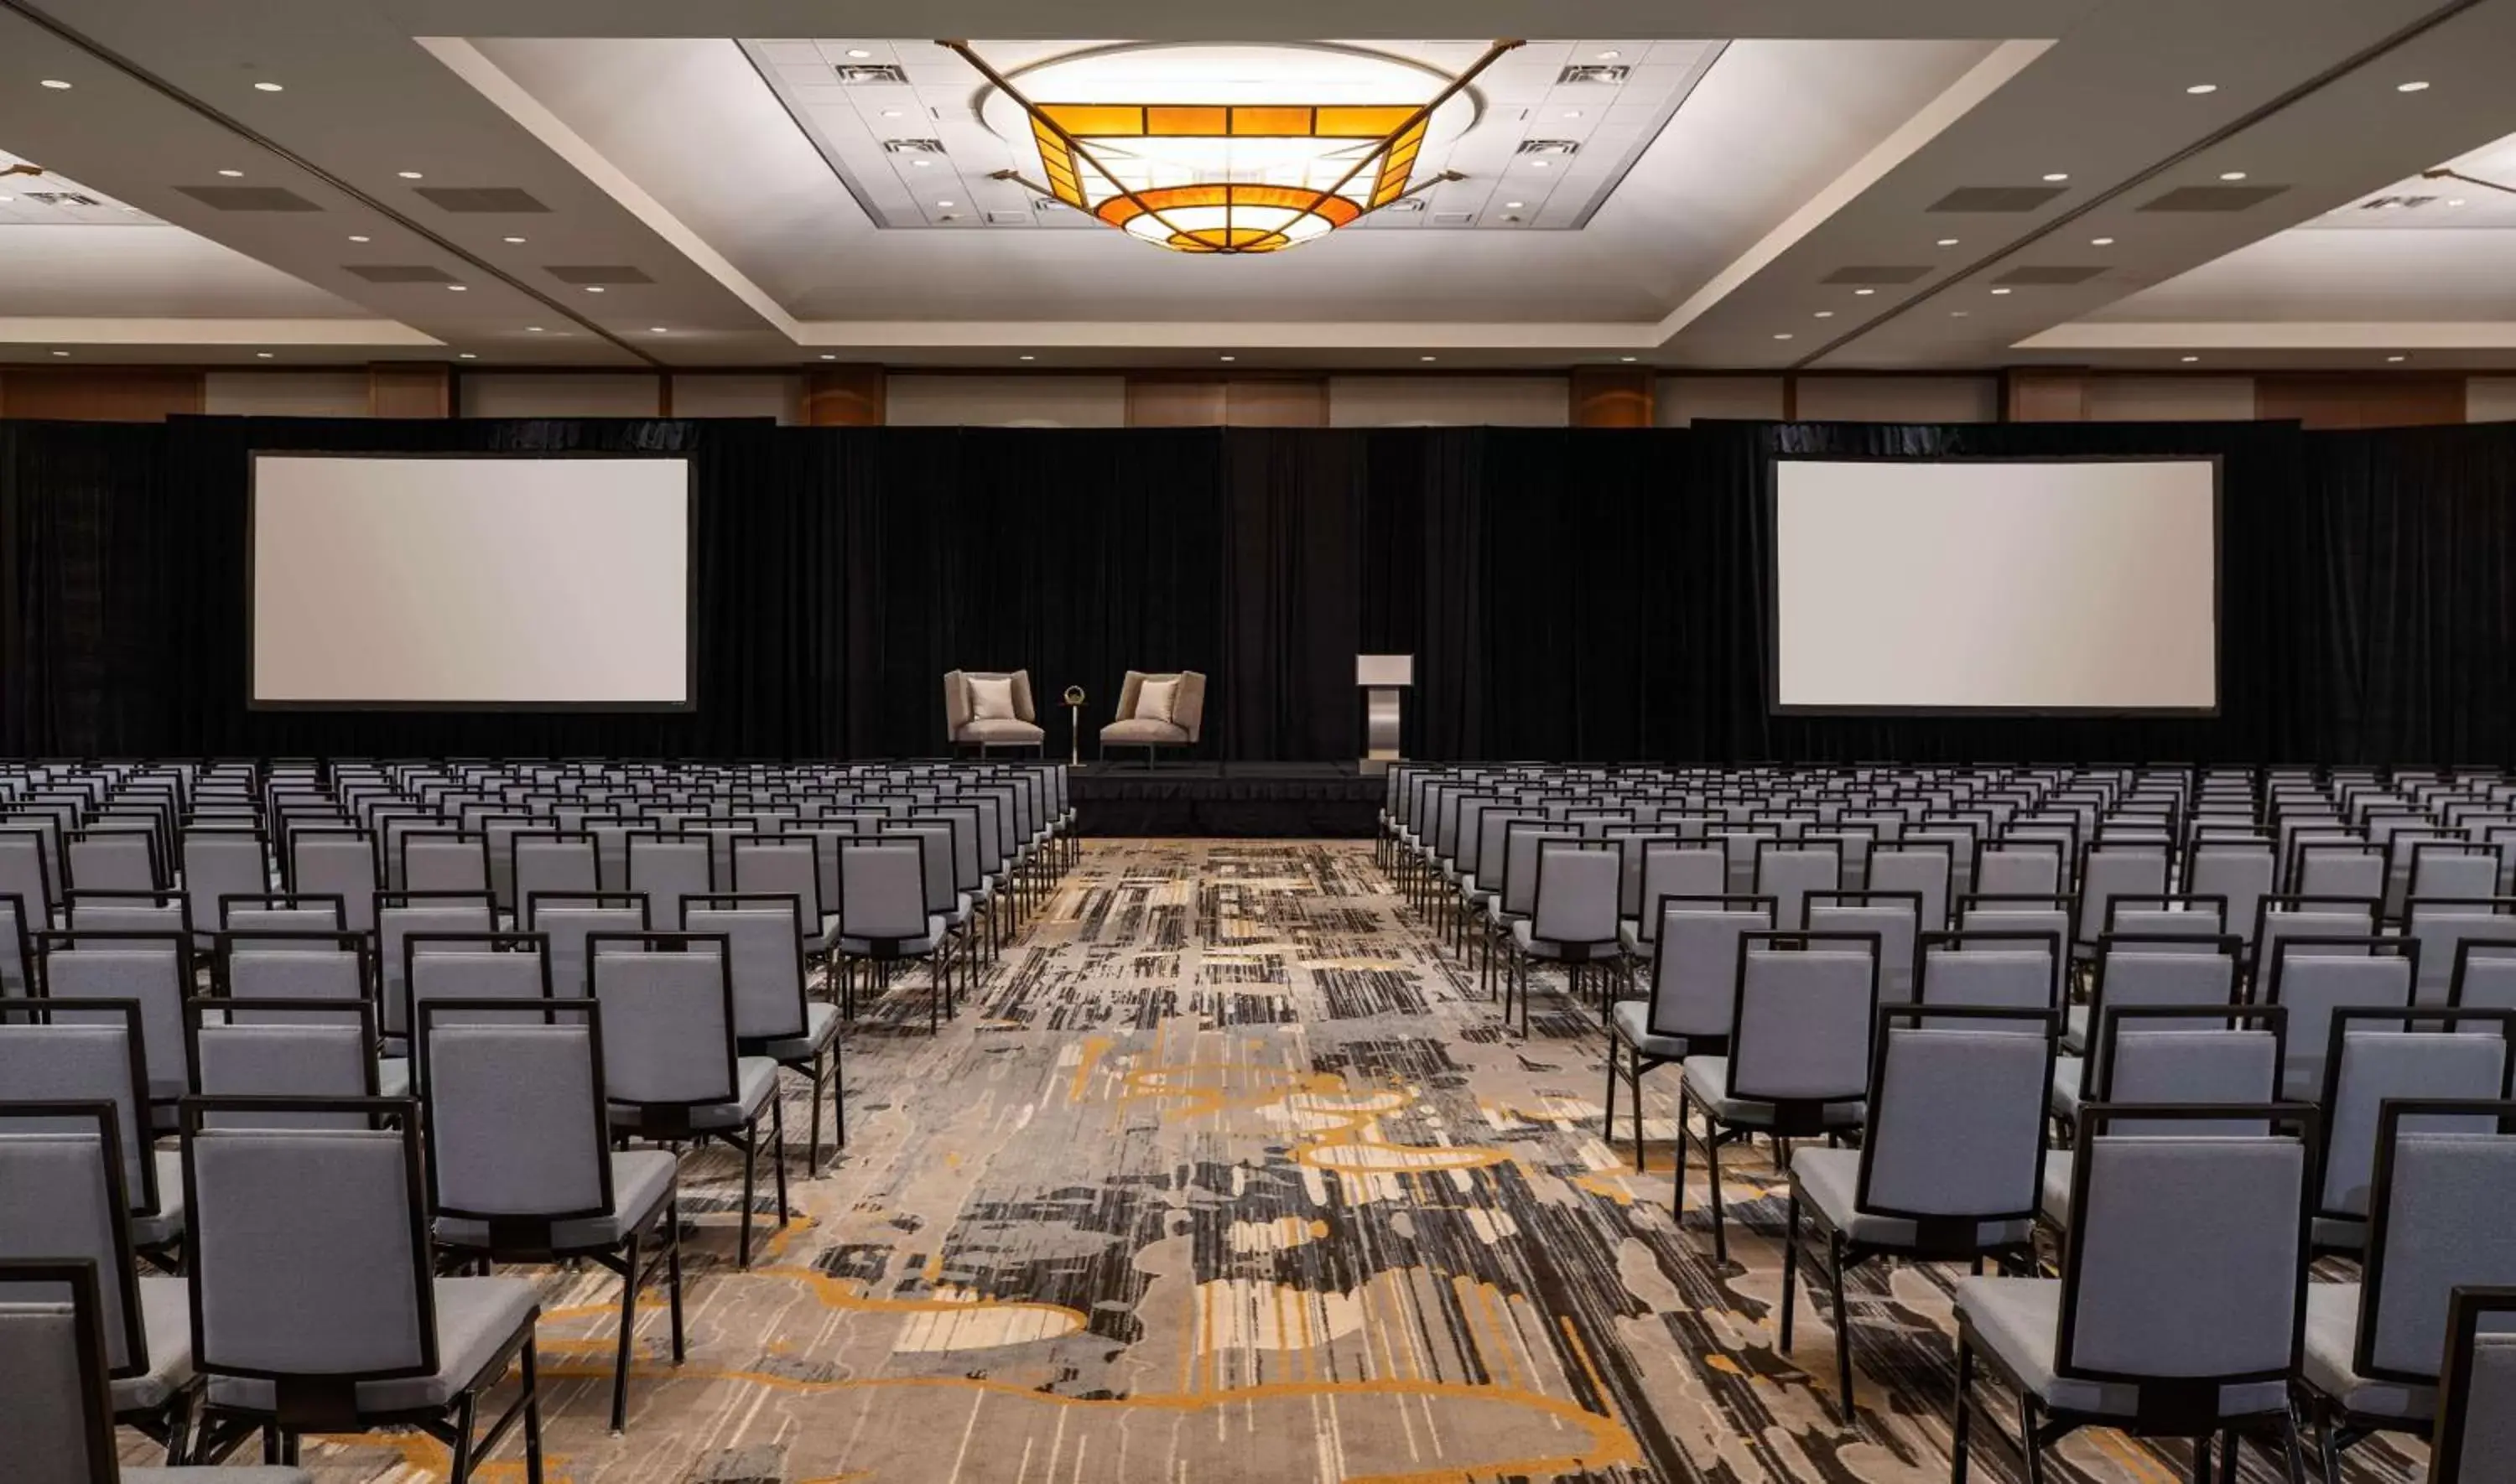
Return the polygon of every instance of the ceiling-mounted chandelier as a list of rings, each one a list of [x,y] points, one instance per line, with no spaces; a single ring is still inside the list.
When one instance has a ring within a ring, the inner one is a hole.
[[[1041,180],[1012,169],[999,175],[1141,239],[1180,252],[1224,255],[1272,252],[1319,237],[1461,175],[1445,170],[1418,181],[1415,167],[1428,143],[1458,133],[1473,110],[1467,89],[1480,73],[1522,41],[1501,39],[1454,77],[1380,55],[1328,48],[1188,47],[1105,49],[1022,69],[1020,85],[977,55],[967,41],[940,41],[982,74],[1003,103],[1019,109],[1040,161]],[[1250,59],[1290,58],[1273,69]]]

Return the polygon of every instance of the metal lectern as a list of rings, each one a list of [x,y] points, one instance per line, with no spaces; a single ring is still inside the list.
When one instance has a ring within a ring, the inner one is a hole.
[[[1412,654],[1363,654],[1358,655],[1357,683],[1365,693],[1365,752],[1359,768],[1365,775],[1385,773],[1389,763],[1402,758],[1403,691],[1412,685]]]

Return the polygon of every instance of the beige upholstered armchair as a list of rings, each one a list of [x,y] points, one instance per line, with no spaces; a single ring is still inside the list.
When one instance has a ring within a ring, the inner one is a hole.
[[[1126,671],[1114,720],[1100,730],[1102,756],[1111,745],[1146,747],[1149,766],[1159,747],[1192,747],[1199,738],[1206,679],[1201,673],[1150,674]]]
[[[948,735],[953,749],[976,744],[983,755],[994,747],[1043,748],[1045,732],[1038,723],[1027,671],[1002,672],[967,672],[955,670],[944,675],[944,691]]]

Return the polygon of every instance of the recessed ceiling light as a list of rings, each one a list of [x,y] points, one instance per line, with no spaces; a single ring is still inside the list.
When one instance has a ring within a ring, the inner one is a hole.
[[[1550,167],[1550,161],[1544,158],[1533,158],[1530,162],[1532,169],[1545,169]]]
[[[2012,290],[2006,287],[1995,287],[1991,290],[1992,295],[2002,296],[2010,294]]]
[[[478,359],[476,352],[458,352],[457,358],[467,360]]]
[[[1433,362],[1438,358],[1434,355],[1430,354],[1419,355],[1419,360],[1423,362]]]
[[[2218,85],[2210,83],[2201,83],[2188,86],[2184,90],[2187,94],[2199,96],[2211,94],[2217,91]]]
[[[505,243],[513,245],[524,244],[527,239],[520,235],[509,235],[502,238]]]
[[[242,178],[244,171],[233,169],[221,169],[216,173],[225,178]]]
[[[2202,358],[2197,354],[2187,354],[2180,357],[2181,361],[2187,363],[2197,362]]]
[[[1950,311],[1951,317],[1968,317],[1970,311],[1963,309],[1953,309]]]
[[[836,353],[823,353],[818,358],[824,361],[833,361],[837,359]]]
[[[1831,310],[1819,310],[1814,312],[1813,317],[1821,319],[1834,317],[1835,311]]]
[[[1036,358],[1034,354],[1028,353],[1022,353],[1018,358],[1023,361],[1032,361]]]
[[[544,327],[536,325],[526,327],[528,333],[544,333]]]
[[[2388,363],[2399,363],[2404,361],[2408,358],[2402,354],[2393,354],[2386,357]]]
[[[14,197],[6,194],[0,194],[0,204],[5,204],[14,200]]]
[[[931,162],[924,158],[913,158],[910,163],[917,168],[927,168]]]
[[[55,357],[65,357],[69,356],[70,352],[63,350],[55,350],[50,352]]]
[[[1521,209],[1525,206],[1525,202],[1514,200],[1505,203],[1506,209],[1515,210]]]
[[[2425,91],[2430,87],[2430,83],[2423,80],[2415,80],[2397,84],[2396,91],[2403,93],[2413,93]]]
[[[1864,287],[1853,290],[1856,297],[1866,297],[1874,295],[1877,290],[1869,287]]]
[[[605,286],[599,285],[587,285],[586,292],[593,294],[600,294],[606,292]]]
[[[2247,173],[2243,171],[2230,171],[2219,174],[2219,180],[2226,182],[2233,182],[2242,181],[2247,178]]]
[[[2057,183],[2066,182],[2069,178],[2068,173],[2058,172],[2043,174],[2042,180],[2048,183]]]
[[[2451,208],[2458,208],[2463,206],[2467,203],[2464,198],[2449,198],[2445,204]]]
[[[885,118],[898,118],[902,116],[902,110],[895,108],[881,109],[881,116]]]
[[[1219,360],[1226,362],[1231,362],[1237,359],[1236,355],[1228,354],[1223,354],[1219,356]]]
[[[1795,337],[1789,332],[1778,332],[1772,337],[1778,341],[1790,341]]]
[[[460,284],[450,284],[446,286],[449,292],[463,292],[468,291],[468,285]]]
[[[1950,247],[1959,245],[1960,239],[1950,237],[1936,240],[1939,247]]]
[[[1619,356],[1620,361],[1626,363],[1634,363],[1639,359],[1637,356],[1629,355]]]
[[[348,239],[354,243],[366,243],[372,241],[370,236],[358,234],[351,234]]]
[[[944,199],[946,200],[938,200],[937,205],[941,208],[952,208],[956,203],[952,200]]]
[[[650,327],[650,333],[660,335],[669,333],[668,328],[657,326],[655,327]]]
[[[46,89],[57,90],[69,90],[73,85],[64,80],[57,79],[42,79],[39,84]],[[66,354],[66,351],[57,351],[56,354]]]
[[[268,350],[255,352],[257,357],[265,359],[273,358],[274,352],[267,351]]]
[[[2114,245],[2117,239],[2110,236],[2102,236],[2089,239],[2092,246],[2102,247]]]
[[[419,180],[424,178],[422,172],[405,170],[398,173],[399,178],[407,180]]]
[[[1583,116],[1582,110],[1576,108],[1564,110],[1563,117],[1569,119],[1577,119]]]
[[[1612,61],[1617,59],[1621,54],[1619,50],[1614,48],[1601,50],[1597,55],[1599,60],[1606,61]]]
[[[263,81],[253,84],[254,90],[269,93],[276,93],[284,91],[283,85],[275,82]]]
[[[852,48],[847,50],[846,55],[852,60],[867,60],[871,55],[870,50],[860,48]]]

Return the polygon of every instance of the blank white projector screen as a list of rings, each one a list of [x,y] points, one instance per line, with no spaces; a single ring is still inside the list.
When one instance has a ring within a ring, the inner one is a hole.
[[[254,467],[252,524],[252,703],[271,706],[682,708],[691,705],[689,646],[689,468],[687,460],[630,458],[337,457],[257,454]]]
[[[1777,710],[2212,711],[2217,707],[2216,461],[1777,462],[1777,650],[1774,701]]]

